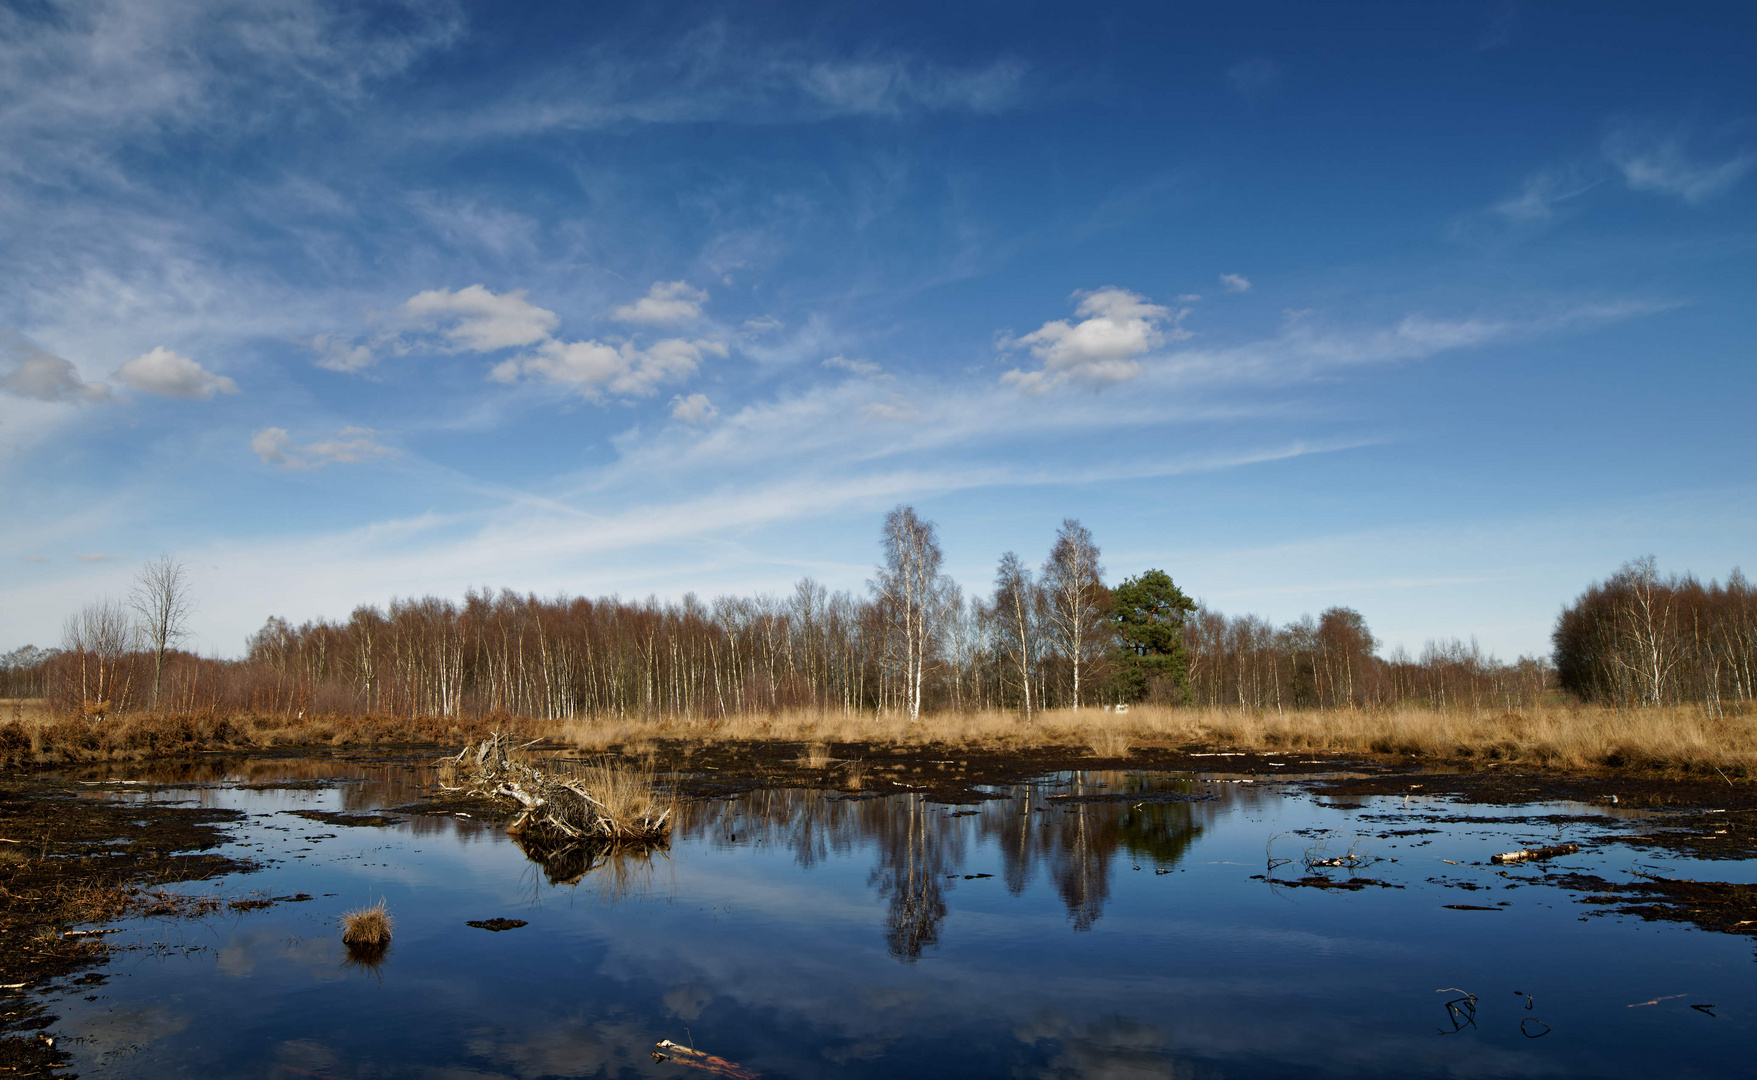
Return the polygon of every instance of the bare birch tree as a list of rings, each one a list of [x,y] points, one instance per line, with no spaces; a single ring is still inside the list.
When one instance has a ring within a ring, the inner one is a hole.
[[[86,715],[100,719],[109,711],[123,707],[127,696],[127,685],[120,686],[122,661],[135,643],[135,629],[123,604],[107,597],[102,600],[85,605],[79,613],[68,618],[64,630],[64,650],[77,659],[81,706]]]
[[[900,635],[902,648],[903,699],[911,722],[919,718],[923,669],[933,634],[932,620],[943,557],[933,524],[919,518],[912,506],[899,505],[887,515],[881,535],[884,560],[870,586],[875,594],[889,605],[894,631]]]
[[[1028,724],[1032,718],[1034,666],[1036,647],[1036,586],[1032,574],[1015,553],[1009,551],[1003,555],[997,568],[993,609],[997,642],[1016,671],[1022,693],[1023,715]]]
[[[1083,660],[1100,652],[1107,643],[1105,634],[1106,592],[1102,582],[1103,567],[1099,563],[1100,552],[1090,531],[1074,519],[1068,518],[1063,521],[1048,560],[1044,566],[1042,582],[1048,601],[1049,629],[1056,643],[1071,664],[1073,709],[1077,712],[1081,703],[1081,677]]]
[[[187,634],[186,623],[192,608],[186,568],[166,553],[141,567],[130,595],[130,605],[138,616],[144,642],[150,647],[154,658],[152,704],[156,708],[159,704],[162,673],[166,653]]]
[[[1673,595],[1676,591],[1673,583],[1659,581],[1655,557],[1649,555],[1626,563],[1618,575],[1627,591],[1620,615],[1619,628],[1625,647],[1619,660],[1632,674],[1645,704],[1662,705],[1677,658],[1673,643]]]

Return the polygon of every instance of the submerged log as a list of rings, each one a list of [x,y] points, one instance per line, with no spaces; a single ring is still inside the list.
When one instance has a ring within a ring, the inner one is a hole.
[[[1500,865],[1509,864],[1523,861],[1549,858],[1557,856],[1573,854],[1579,852],[1579,845],[1571,842],[1562,844],[1531,849],[1524,849],[1492,856],[1491,862]]]

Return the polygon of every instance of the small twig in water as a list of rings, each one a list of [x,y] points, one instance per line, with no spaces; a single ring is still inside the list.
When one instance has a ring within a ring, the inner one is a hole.
[[[1656,1005],[1665,1000],[1670,1000],[1687,996],[1684,994],[1678,994],[1655,998],[1651,1000],[1632,1004],[1625,1007],[1631,1008]]]

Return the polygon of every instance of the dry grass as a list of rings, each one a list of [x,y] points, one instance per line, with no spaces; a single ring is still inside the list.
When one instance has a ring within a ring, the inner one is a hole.
[[[668,822],[674,810],[673,800],[659,791],[651,762],[651,756],[647,756],[647,765],[637,768],[609,762],[600,762],[583,766],[571,787],[587,801],[598,818],[597,831],[606,833],[615,838],[644,838],[662,834],[668,830]]]
[[[381,898],[376,904],[346,912],[341,916],[342,939],[352,952],[381,952],[390,944],[394,920],[388,912],[385,899]]]
[[[710,719],[625,719],[601,723],[575,722],[564,727],[557,737],[583,747],[604,748],[650,740],[727,741],[788,740],[810,744],[938,745],[995,751],[1058,748],[1116,758],[1147,747],[1208,747],[1279,752],[1331,752],[1411,756],[1462,763],[1508,762],[1537,767],[1576,770],[1607,768],[1697,772],[1744,777],[1757,767],[1757,725],[1750,714],[1714,716],[1698,705],[1622,711],[1590,705],[1551,705],[1514,712],[1433,709],[1405,707],[1365,710],[1291,710],[1280,713],[1140,705],[1121,715],[1093,708],[1047,711],[1027,726],[1017,713],[996,711],[936,714],[911,723],[904,716],[805,710]]]
[[[502,716],[480,718],[317,715],[300,718],[248,715],[234,716],[134,713],[107,716],[100,721],[81,715],[57,716],[41,709],[14,709],[0,707],[0,768],[39,764],[141,760],[211,751],[306,747],[374,747],[382,745],[452,745],[484,737],[491,729],[529,735],[537,733],[540,721]]]
[[[1129,751],[1131,738],[1127,731],[1105,728],[1089,734],[1087,741],[1092,753],[1098,757],[1109,758],[1126,757]]]
[[[1562,769],[1627,768],[1748,774],[1757,764],[1757,714],[1714,716],[1698,705],[1624,711],[1595,706],[1558,704],[1510,712],[1393,707],[1384,709],[1267,712],[1138,706],[1121,715],[1093,707],[1040,713],[1029,725],[1011,710],[931,714],[914,723],[898,713],[805,710],[712,717],[630,717],[547,722],[504,715],[479,719],[316,716],[306,718],[116,715],[96,724],[82,716],[54,717],[35,702],[0,702],[0,767],[173,756],[208,750],[309,746],[454,745],[483,739],[492,729],[527,740],[544,734],[589,751],[618,751],[652,770],[661,741],[673,750],[722,742],[787,741],[806,744],[798,764],[817,771],[831,766],[830,744],[961,747],[996,752],[1052,748],[1113,758],[1144,748],[1202,746],[1249,750],[1372,753],[1466,762],[1502,761]]]

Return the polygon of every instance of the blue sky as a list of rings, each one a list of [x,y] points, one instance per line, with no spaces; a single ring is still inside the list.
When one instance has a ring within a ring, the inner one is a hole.
[[[1757,10],[1734,4],[739,5],[183,3],[7,4],[0,21],[0,649],[57,641],[62,619],[90,598],[123,592],[142,560],[169,551],[193,572],[196,647],[230,656],[268,615],[345,617],[354,605],[479,586],[588,596],[783,591],[801,576],[863,589],[884,510],[906,500],[939,524],[952,574],[984,592],[1001,551],[1042,559],[1063,516],[1093,528],[1113,578],[1157,566],[1216,608],[1285,620],[1338,603],[1358,608],[1388,647],[1470,634],[1503,656],[1544,651],[1557,608],[1631,556],[1717,578],[1748,559],[1757,525],[1753,284],[1757,284]]]

